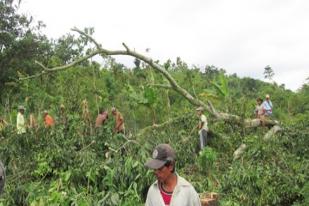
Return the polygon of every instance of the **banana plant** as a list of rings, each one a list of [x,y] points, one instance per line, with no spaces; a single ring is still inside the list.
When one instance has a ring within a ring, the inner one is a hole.
[[[216,103],[217,104],[222,104],[223,106],[228,102],[230,101],[230,94],[228,86],[228,81],[224,74],[220,74],[215,80],[210,81],[210,83],[211,87],[208,89],[204,89],[202,93],[199,94],[199,96],[206,99]],[[226,106],[225,109],[227,109]]]

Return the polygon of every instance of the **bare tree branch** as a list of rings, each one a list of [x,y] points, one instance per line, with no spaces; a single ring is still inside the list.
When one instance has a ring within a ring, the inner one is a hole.
[[[148,84],[148,86],[156,87],[161,88],[168,89],[172,89],[171,85],[161,84]]]
[[[41,63],[35,60],[35,63],[42,67],[43,69],[44,70],[48,70],[48,68],[46,67]]]
[[[68,69],[68,68],[72,67],[77,64],[82,62],[98,54],[100,54],[100,52],[101,51],[97,50],[95,51],[94,51],[89,54],[66,65],[56,67],[52,68],[48,68],[46,67],[41,63],[36,61],[35,63],[39,65],[43,68],[42,72],[37,74],[22,78],[19,78],[19,81],[29,79],[36,78],[40,76],[44,75],[48,73],[55,72]]]
[[[122,43],[125,48],[127,51],[128,53],[130,51],[129,47],[124,43]]]
[[[20,81],[26,80],[30,79],[37,78],[41,76],[46,74],[47,73],[44,69],[42,72],[37,74],[25,77],[21,77],[17,80]]]
[[[238,149],[234,151],[233,156],[233,160],[236,160],[241,157],[241,156],[245,151],[247,149],[247,145],[245,144],[241,144],[238,148]]]
[[[282,130],[278,125],[273,126],[264,136],[263,139],[264,140],[266,141],[272,138],[275,134]]]
[[[86,37],[92,42],[96,45],[97,49],[100,50],[101,49],[101,45],[94,39],[92,39],[94,38],[81,30],[79,30],[79,29],[75,27],[72,29],[71,30],[79,33]]]

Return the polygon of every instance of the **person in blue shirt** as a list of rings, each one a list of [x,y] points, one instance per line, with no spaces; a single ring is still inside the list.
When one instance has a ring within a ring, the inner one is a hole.
[[[273,107],[272,103],[270,99],[270,95],[268,94],[267,93],[266,98],[263,103],[264,104],[262,104],[265,111],[265,116],[271,116],[273,111]]]

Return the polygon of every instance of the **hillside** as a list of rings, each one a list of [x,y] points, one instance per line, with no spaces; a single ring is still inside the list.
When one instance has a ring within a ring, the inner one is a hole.
[[[143,205],[148,187],[155,179],[153,172],[145,168],[144,164],[155,146],[160,143],[169,143],[177,152],[177,172],[191,182],[199,193],[210,191],[217,192],[220,197],[220,205],[259,205],[304,206],[309,204],[309,140],[309,86],[307,81],[296,93],[280,85],[250,78],[239,78],[237,74],[229,75],[224,69],[213,66],[199,67],[187,65],[181,58],[164,62],[155,61],[131,49],[124,44],[124,51],[107,51],[91,37],[94,29],[74,30],[81,35],[77,37],[69,34],[55,40],[50,40],[40,32],[40,25],[33,26],[29,18],[17,14],[14,6],[1,0],[0,8],[3,14],[0,26],[5,32],[1,33],[0,92],[0,117],[6,121],[0,124],[0,159],[6,167],[6,185],[0,197],[0,205],[29,205],[33,206],[54,205]],[[198,132],[192,129],[199,123],[195,110],[197,106],[203,106],[208,120],[211,138],[208,147],[199,152]],[[274,106],[272,118],[264,122],[256,119],[254,113],[257,97],[264,98],[268,93]],[[28,125],[30,116],[34,117],[38,124],[32,128],[28,128],[25,134],[17,134],[16,125],[17,112],[20,105],[25,107],[25,118]],[[114,119],[110,112],[114,105],[122,114],[125,120],[126,134],[122,135],[113,133]],[[113,54],[121,54],[133,56],[134,68],[129,68],[115,61]],[[109,118],[102,128],[95,128],[95,119],[101,108],[108,110]],[[50,128],[45,128],[43,122],[43,113],[46,109],[55,119],[56,124]],[[247,146],[236,159],[234,153],[242,144]],[[91,58],[95,56],[101,56],[103,63],[99,64]],[[280,129],[266,138],[264,137],[276,127]],[[61,121],[65,115],[66,125]],[[65,112],[60,113],[62,104]]]

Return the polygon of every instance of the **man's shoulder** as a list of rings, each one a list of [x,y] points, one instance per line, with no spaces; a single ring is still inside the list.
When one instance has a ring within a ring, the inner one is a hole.
[[[151,194],[159,189],[158,185],[158,181],[153,182],[151,185],[150,185],[148,190],[148,194]]]
[[[158,187],[158,181],[157,180],[153,182],[150,186],[150,188],[153,187]]]
[[[178,175],[177,179],[178,177],[178,184],[181,186],[186,186],[193,187],[191,183],[189,182],[184,178]]]

